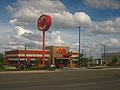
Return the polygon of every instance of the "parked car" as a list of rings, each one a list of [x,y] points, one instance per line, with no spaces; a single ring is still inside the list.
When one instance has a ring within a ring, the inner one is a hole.
[[[17,64],[16,68],[18,69],[21,68],[19,69],[24,69],[26,66],[26,64],[24,63],[19,63],[21,64]]]
[[[64,66],[63,62],[62,64],[61,62],[59,65],[58,63],[59,68],[63,68]]]
[[[48,66],[48,70],[52,70],[55,71],[56,67],[54,64],[52,64]]]
[[[36,65],[32,63],[19,63],[21,64],[17,64],[16,68],[19,69],[20,66],[20,69],[25,69],[30,68]]]

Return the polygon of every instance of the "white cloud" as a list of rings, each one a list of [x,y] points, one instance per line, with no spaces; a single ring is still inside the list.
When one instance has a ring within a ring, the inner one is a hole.
[[[39,34],[31,33],[26,33],[22,34],[22,37],[26,38],[32,41],[36,41],[40,42],[41,41],[41,37],[43,37]]]
[[[92,22],[90,16],[88,15],[84,12],[76,12],[73,14],[68,11],[66,6],[61,2],[58,0],[22,0],[18,0],[17,3],[12,6],[9,5],[5,8],[11,13],[12,19],[8,22],[12,25],[13,29],[13,32],[9,33],[9,37],[8,35],[4,40],[4,42],[1,37],[0,40],[1,44],[0,47],[6,49],[4,50],[11,49],[16,49],[24,47],[25,44],[28,48],[32,48],[37,49],[41,48],[42,42],[42,35],[40,34],[36,34],[33,30],[31,31],[29,27],[29,29],[26,27],[36,26],[37,20],[41,14],[47,14],[51,16],[52,20],[52,29],[50,30],[55,30],[47,33],[45,43],[47,45],[67,45],[70,43],[66,43],[64,40],[64,37],[61,37],[61,32],[56,30],[57,29],[75,28],[79,26],[85,27],[88,28],[92,26]],[[75,46],[76,50],[78,47],[79,46]],[[75,45],[71,46],[74,47],[74,46]]]
[[[77,12],[73,14],[70,13],[66,11],[62,11],[64,12],[55,13],[51,13],[51,14],[53,21],[53,27],[58,28],[75,28],[79,26],[84,27],[82,28],[87,28],[92,26],[92,22],[90,17],[84,12]]]
[[[86,5],[88,5],[95,8],[108,9],[120,9],[120,1],[118,0],[84,0]]]
[[[13,44],[16,44],[18,42],[16,41],[14,42],[15,39],[11,38],[12,34],[11,33],[3,34],[1,32],[0,37],[1,35],[0,40],[0,47],[2,52],[6,50],[16,49],[17,47],[18,46]],[[4,37],[6,38],[3,38]],[[20,46],[20,45],[19,44],[19,46]]]
[[[35,0],[37,1],[29,0],[27,1],[19,0],[18,5],[14,10],[12,6],[8,6],[7,8],[12,8],[11,13],[12,11],[12,17],[15,19],[17,19],[17,22],[14,22],[18,24],[18,23],[23,25],[26,24],[26,25],[29,24],[36,24],[37,20],[38,19],[40,15],[45,14],[49,14],[52,18],[52,23],[53,21],[52,26],[54,28],[72,28],[80,26],[85,27],[89,27],[93,24],[92,23],[90,16],[89,16],[84,12],[77,12],[73,14],[67,11],[66,6],[58,0]]]
[[[120,21],[120,17],[115,18],[114,20],[110,20],[96,23],[94,23],[94,25],[90,30],[91,33],[94,34],[116,34],[120,33],[120,23],[119,25]]]
[[[43,10],[51,12],[52,11],[57,11],[55,10],[61,11],[66,9],[66,7],[63,3],[58,0],[35,0],[37,1],[29,0],[24,1],[26,0],[19,0],[18,3],[21,7],[21,8],[25,7],[29,8],[33,7],[31,8],[35,7],[37,9]]]
[[[26,33],[32,33],[32,31],[26,30],[22,27],[18,26],[15,26],[14,29],[15,34],[18,35],[22,35]]]
[[[62,45],[66,43],[61,39],[60,33],[62,32],[58,31],[54,31],[51,33],[51,37],[50,40],[53,45]]]
[[[9,5],[6,7],[5,7],[8,11],[12,13],[14,10],[14,8]]]
[[[120,48],[120,40],[119,40],[115,38],[110,38],[110,39],[103,41],[102,40],[102,44],[106,46],[106,47],[113,48],[118,48],[116,49]]]
[[[32,31],[25,29],[23,28],[25,27],[19,26],[19,21],[16,19],[12,19],[14,20],[10,20],[9,23],[13,26],[13,30],[15,34],[16,35],[20,35],[20,36],[26,33],[34,33]]]
[[[32,49],[41,49],[42,47],[42,38],[41,34],[37,34],[32,32],[29,30],[27,30],[19,26],[15,26],[15,27],[19,27],[14,29],[16,30],[13,30],[13,32],[6,33],[6,35],[4,34],[0,34],[0,45],[1,51],[16,49],[24,49],[25,44],[27,47],[27,48]],[[57,45],[65,45],[64,39],[63,41],[61,38],[60,31],[52,31],[51,33],[47,33],[48,38],[47,36],[45,40],[45,45],[54,45],[52,44]],[[6,36],[4,39],[3,36]]]
[[[61,37],[61,31],[54,31],[54,29],[61,29],[72,28],[76,28],[79,26],[89,29],[90,27],[90,33],[95,34],[105,34],[120,33],[120,27],[119,22],[120,24],[120,19],[119,17],[113,20],[110,20],[93,24],[90,16],[88,15],[84,12],[77,12],[73,13],[73,14],[68,11],[66,6],[58,0],[18,0],[16,7],[13,8],[13,6],[8,6],[7,9],[11,12],[12,16],[12,20],[10,20],[10,23],[13,27],[14,31],[12,32],[15,32],[11,34],[3,40],[3,38],[0,38],[0,48],[10,49],[24,48],[24,46],[25,44],[28,48],[37,49],[41,48],[42,42],[42,36],[41,34],[37,34],[30,30],[31,29],[26,28],[26,26],[28,27],[34,25],[32,26],[36,26],[37,20],[41,14],[49,14],[52,18],[52,28],[50,33],[47,32],[45,43],[47,45],[69,45],[72,50],[78,51],[78,47],[79,45],[77,41],[72,41],[77,43],[74,43],[76,44],[66,42],[64,41],[64,37]],[[89,43],[85,43],[85,45],[81,45],[82,49],[83,49],[88,52],[92,50],[95,51],[100,51],[101,48],[100,43],[94,43],[94,42],[90,45]],[[107,44],[109,42],[107,41],[106,41]],[[106,43],[105,42],[101,42],[104,43]],[[114,39],[113,41],[115,41]]]

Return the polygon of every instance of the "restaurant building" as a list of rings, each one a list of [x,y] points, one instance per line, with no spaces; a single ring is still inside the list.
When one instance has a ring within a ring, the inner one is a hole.
[[[58,68],[61,64],[62,65],[65,67],[74,67],[78,57],[78,53],[76,52],[69,51],[69,47],[65,46],[46,46],[45,49],[45,56],[44,54],[45,58],[44,60],[45,62],[45,67],[46,65],[55,64]],[[6,64],[11,66],[15,66],[19,63],[26,63],[29,64],[27,63],[42,65],[42,52],[44,51],[40,50],[28,50],[30,49],[26,50],[18,49],[19,50],[15,50],[7,51],[5,52]]]

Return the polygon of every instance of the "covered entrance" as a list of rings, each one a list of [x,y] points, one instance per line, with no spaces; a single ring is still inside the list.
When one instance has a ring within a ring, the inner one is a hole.
[[[61,57],[59,58],[55,58],[55,64],[57,68],[64,67],[69,67],[69,62],[70,64],[69,58],[65,58]]]

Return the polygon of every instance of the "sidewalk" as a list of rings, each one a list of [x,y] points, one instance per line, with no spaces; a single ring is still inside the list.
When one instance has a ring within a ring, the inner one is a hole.
[[[79,68],[70,68],[56,69],[55,71],[49,70],[32,70],[26,71],[28,70],[24,71],[0,71],[0,74],[16,74],[29,73],[42,73],[55,72],[64,72],[68,71],[66,72],[73,71],[83,71],[96,70],[109,70],[120,69],[120,67],[113,67],[115,68],[107,67],[93,67],[85,68],[87,67],[83,67]]]
[[[0,71],[0,74],[15,74],[28,73],[40,73],[53,72],[58,72],[60,70],[51,71],[53,70],[32,70],[26,71],[28,70],[24,71]]]

